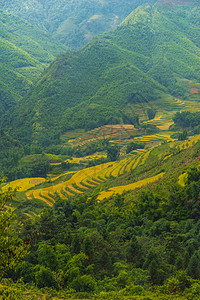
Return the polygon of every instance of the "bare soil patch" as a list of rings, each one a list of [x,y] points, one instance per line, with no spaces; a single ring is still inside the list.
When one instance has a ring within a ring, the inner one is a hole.
[[[198,94],[199,93],[199,89],[197,88],[191,88],[190,91],[191,94]]]

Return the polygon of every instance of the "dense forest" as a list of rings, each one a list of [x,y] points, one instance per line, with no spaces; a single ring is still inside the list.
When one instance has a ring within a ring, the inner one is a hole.
[[[198,82],[199,78],[199,33],[198,29],[199,9],[197,5],[167,7],[158,3],[153,6],[145,5],[134,10],[122,23],[117,29],[96,37],[79,51],[70,51],[60,56],[47,68],[34,86],[22,100],[12,113],[4,120],[3,125],[8,130],[12,128],[10,133],[23,142],[37,144],[44,146],[53,142],[56,144],[60,135],[68,130],[80,128],[90,129],[108,124],[118,124],[123,123],[135,124],[138,117],[145,110],[150,111],[155,102],[157,107],[163,106],[166,98],[174,97],[187,99],[188,93],[182,81],[187,80]],[[173,103],[167,108],[173,110]]]
[[[118,195],[99,202],[95,193],[68,200],[57,199],[52,208],[46,208],[36,217],[23,219],[23,224],[15,226],[15,236],[18,231],[18,237],[10,236],[9,230],[3,231],[3,224],[7,211],[1,215],[1,231],[4,237],[8,236],[7,250],[10,254],[9,258],[13,263],[6,262],[6,258],[2,260],[1,269],[1,275],[14,281],[22,277],[25,285],[10,286],[13,295],[19,295],[28,289],[33,291],[33,284],[46,294],[48,289],[49,296],[58,295],[67,299],[73,295],[78,298],[111,299],[129,299],[128,296],[140,295],[142,299],[163,299],[167,295],[173,299],[182,295],[184,299],[198,299],[200,282],[199,251],[200,244],[199,237],[199,202],[198,197],[200,190],[200,169],[192,165],[186,171],[184,185],[177,184],[177,175],[167,176],[164,183],[159,182],[137,193]],[[199,151],[199,142],[196,145],[176,154],[169,164],[176,160],[176,168],[180,175],[179,165],[184,166],[189,153],[194,159]],[[4,191],[1,195],[2,206],[9,202],[14,193]],[[23,255],[19,255],[17,261],[15,253],[20,253],[19,248],[23,249]],[[6,250],[1,248],[1,256]],[[3,290],[0,290],[1,295],[5,295]],[[161,165],[156,171],[165,167]],[[8,265],[7,270],[2,264]],[[16,263],[17,269],[12,270]]]
[[[61,0],[57,1],[49,0],[44,1],[40,0],[31,1],[31,0],[5,0],[0,3],[0,9],[19,16],[40,29],[44,31],[54,38],[66,45],[71,49],[78,49],[85,45],[93,36],[115,28],[118,25],[138,6],[146,3],[146,0],[125,0],[122,2],[118,0],[101,1],[97,0],[83,0],[75,1],[71,0],[69,1]],[[148,4],[154,4],[157,0],[148,0]]]
[[[0,111],[0,118],[11,109],[14,109],[16,103],[22,98],[32,85],[38,78],[44,69],[50,62],[54,60],[57,55],[66,51],[67,51],[67,47],[51,38],[48,34],[36,27],[34,27],[26,21],[18,17],[0,10],[0,30],[1,34],[0,39]]]

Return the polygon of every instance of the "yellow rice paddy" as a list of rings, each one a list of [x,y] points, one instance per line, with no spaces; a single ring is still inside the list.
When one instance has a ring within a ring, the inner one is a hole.
[[[72,178],[67,181],[57,184],[53,185],[49,187],[32,191],[28,191],[26,194],[27,198],[30,198],[28,199],[34,198],[42,200],[46,202],[46,198],[49,199],[49,202],[55,201],[54,200],[49,194],[53,195],[57,193],[61,198],[66,199],[66,195],[62,195],[64,190],[69,196],[75,196],[73,195],[78,194],[82,193],[82,192],[72,186],[75,182],[77,186],[79,185],[84,178],[89,177],[105,168],[107,168],[110,164],[111,163],[106,163],[101,165],[100,165],[89,168],[84,169],[78,172],[72,176]],[[42,197],[44,196],[45,198]]]
[[[187,179],[188,175],[187,173],[184,173],[180,175],[178,180],[179,186],[180,184],[183,188],[184,187]]]
[[[14,188],[19,188],[19,192],[26,191],[31,188],[37,185],[38,184],[45,182],[45,178],[25,178],[23,179],[19,179],[11,182],[5,185],[2,189],[3,192],[9,188],[16,189]]]
[[[150,149],[149,151],[147,151],[144,155],[140,164],[141,165],[143,165],[146,161],[149,156],[149,155],[151,151]]]
[[[197,143],[200,139],[200,135],[197,135],[189,140],[187,140],[181,144],[176,146],[176,148],[178,148],[179,146],[180,150],[193,146],[192,145]]]
[[[104,198],[108,198],[113,195],[116,194],[122,194],[123,192],[133,190],[137,188],[140,188],[150,183],[152,183],[163,177],[165,173],[164,172],[155,176],[139,181],[135,183],[130,184],[122,186],[119,186],[111,188],[107,191],[105,191],[101,192],[99,196],[98,195],[98,200],[103,200]]]
[[[104,154],[93,154],[95,155],[91,155],[83,157],[75,157],[71,159],[67,159],[66,162],[69,161],[67,162],[74,163],[80,163],[81,161],[86,162],[90,160],[97,159],[104,157],[105,159],[106,155]]]

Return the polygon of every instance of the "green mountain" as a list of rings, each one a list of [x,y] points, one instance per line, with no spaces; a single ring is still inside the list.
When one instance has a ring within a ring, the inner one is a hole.
[[[37,79],[46,66],[60,53],[64,52],[67,48],[63,45],[56,42],[52,39],[44,32],[23,20],[18,17],[0,11],[0,30],[1,34],[0,39],[0,109],[0,115],[4,113],[9,108],[20,98],[21,98],[30,87]]]
[[[117,29],[92,39],[84,48],[78,51],[71,51],[58,57],[44,72],[38,81],[21,102],[12,115],[12,121],[7,120],[3,125],[8,126],[6,122],[10,121],[15,130],[16,136],[30,142],[49,143],[56,141],[61,133],[69,129],[95,127],[111,123],[134,123],[135,118],[141,111],[158,104],[165,106],[165,99],[171,95],[175,97],[185,97],[186,93],[182,83],[186,79],[196,82],[200,81],[199,17],[199,5],[188,5],[166,6],[159,2],[153,6],[147,5],[139,7],[128,16]]]
[[[136,7],[145,3],[153,4],[157,0],[126,0],[122,1],[116,0],[103,1],[99,0],[86,0],[72,1],[58,0],[60,1],[48,0],[45,1],[41,0],[5,0],[0,3],[0,9],[13,13],[25,19],[32,24],[44,30],[55,38],[64,43],[72,49],[76,49],[81,47],[89,41],[94,36],[114,28],[122,22],[131,12]]]

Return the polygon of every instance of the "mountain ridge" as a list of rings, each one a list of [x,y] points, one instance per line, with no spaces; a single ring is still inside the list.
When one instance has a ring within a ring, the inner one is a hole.
[[[1,116],[7,110],[6,106],[10,107],[20,99],[25,94],[32,84],[36,81],[43,70],[58,54],[67,50],[65,46],[49,39],[48,35],[32,25],[20,18],[11,14],[6,13],[0,10],[0,28],[1,32],[0,43],[0,65],[1,69],[0,73],[1,93],[1,105],[5,107],[0,113]]]
[[[199,12],[197,6],[192,6],[190,10],[184,6],[179,6],[173,11],[157,4],[153,6],[146,5],[138,7],[124,22],[114,30],[93,38],[88,44],[78,51],[71,51],[58,57],[46,70],[33,88],[19,105],[16,113],[12,116],[14,128],[21,128],[19,125],[26,115],[26,126],[31,128],[32,133],[28,140],[38,143],[39,139],[50,140],[52,136],[50,132],[57,136],[68,129],[83,128],[90,122],[92,128],[111,123],[120,123],[127,119],[132,123],[132,117],[138,114],[138,109],[144,110],[152,106],[154,101],[170,95],[184,97],[186,90],[179,82],[184,78],[200,82],[200,49],[193,41],[196,30],[195,23]],[[183,20],[182,15],[186,15],[184,26],[182,26]],[[142,107],[136,109],[138,105]],[[17,132],[17,136],[22,134]]]
[[[69,1],[61,0],[57,1],[47,0],[44,2],[39,0],[35,0],[34,3],[30,0],[4,0],[4,2],[0,3],[0,7],[4,10],[15,14],[27,20],[34,25],[46,31],[53,37],[65,44],[71,49],[79,49],[89,41],[93,37],[106,31],[116,28],[129,13],[138,6],[145,3],[147,0],[125,0],[121,2],[117,0],[102,1],[96,0],[89,0]],[[156,0],[148,0],[148,2],[152,4],[156,2]]]

